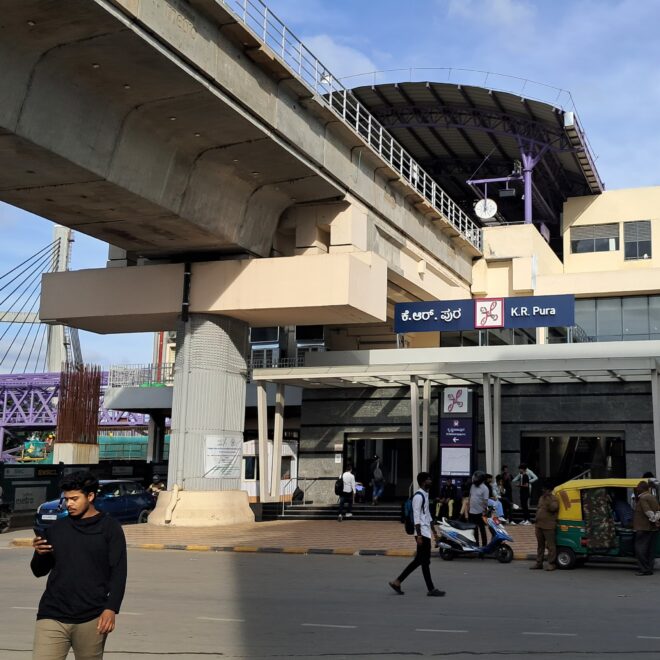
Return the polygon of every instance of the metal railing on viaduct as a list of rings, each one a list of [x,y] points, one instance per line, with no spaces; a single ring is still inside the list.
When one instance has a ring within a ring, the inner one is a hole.
[[[319,96],[319,100],[353,131],[415,191],[442,216],[471,244],[480,251],[482,250],[482,234],[480,228],[444,191],[341,82],[261,0],[214,0],[230,11],[232,15],[272,52],[274,56],[290,70],[296,78]]]

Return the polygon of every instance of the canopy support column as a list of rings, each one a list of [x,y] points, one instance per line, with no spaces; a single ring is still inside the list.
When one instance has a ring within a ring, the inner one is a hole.
[[[655,475],[660,474],[660,360],[655,360],[656,368],[651,371],[652,393],[653,433],[654,439],[655,461]]]
[[[493,382],[493,468],[491,474],[496,475],[501,472],[501,379],[498,377],[494,377]]]
[[[272,469],[270,485],[270,497],[272,501],[279,501],[280,497],[281,472],[284,423],[285,394],[284,384],[278,383],[276,387],[275,415],[274,422]]]
[[[492,386],[491,383],[491,375],[488,373],[483,373],[483,390],[484,412],[484,430],[486,465],[486,472],[493,474],[493,409],[491,395]]]
[[[419,396],[419,386],[417,376],[411,376],[410,381],[411,417],[411,438],[412,460],[413,476],[412,474],[413,491],[415,488],[417,475],[420,471],[420,441]]]
[[[259,482],[259,499],[262,503],[268,501],[268,428],[267,405],[267,397],[266,384],[262,381],[257,381],[257,388],[258,441],[258,448],[259,468],[258,472]]]
[[[422,434],[421,457],[421,471],[428,471],[430,464],[430,443],[429,439],[430,421],[430,409],[431,387],[431,381],[427,379],[424,382],[422,392]]]

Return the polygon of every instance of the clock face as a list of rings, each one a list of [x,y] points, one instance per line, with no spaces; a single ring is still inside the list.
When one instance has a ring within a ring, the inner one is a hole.
[[[474,207],[475,214],[482,219],[488,219],[493,217],[497,212],[497,205],[495,201],[489,198],[478,200]]]

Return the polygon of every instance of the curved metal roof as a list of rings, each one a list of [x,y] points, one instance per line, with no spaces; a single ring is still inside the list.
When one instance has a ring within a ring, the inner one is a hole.
[[[437,182],[473,218],[473,204],[481,194],[466,180],[505,177],[511,174],[521,160],[521,148],[543,154],[533,173],[534,195],[534,219],[550,224],[558,223],[563,203],[568,197],[601,193],[604,188],[576,114],[537,100],[529,99],[514,93],[498,91],[486,87],[436,82],[406,82],[356,87],[352,92]],[[523,221],[522,184],[515,180],[508,187],[516,189],[516,196],[498,199],[499,222],[519,222]],[[497,198],[491,186],[488,194]],[[495,188],[506,187],[503,182]]]

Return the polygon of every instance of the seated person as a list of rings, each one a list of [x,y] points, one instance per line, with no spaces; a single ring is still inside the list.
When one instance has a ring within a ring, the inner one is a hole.
[[[633,510],[627,500],[626,493],[626,489],[618,488],[612,490],[611,496],[611,500],[615,522],[626,528],[631,528],[633,519]]]

